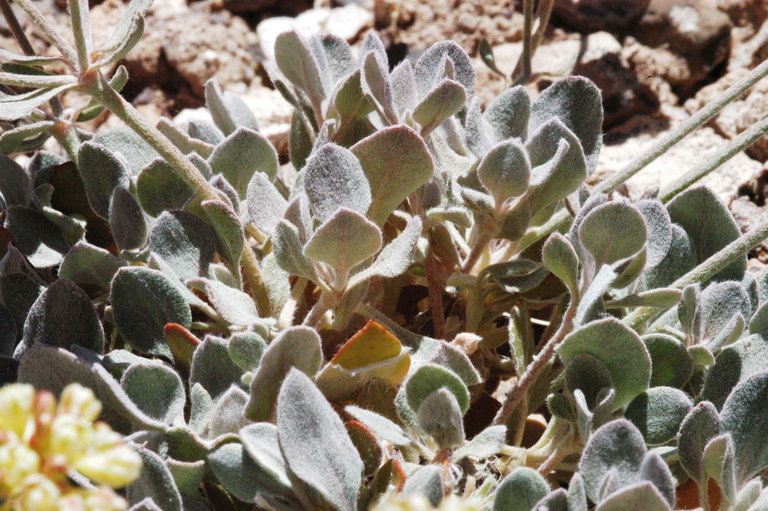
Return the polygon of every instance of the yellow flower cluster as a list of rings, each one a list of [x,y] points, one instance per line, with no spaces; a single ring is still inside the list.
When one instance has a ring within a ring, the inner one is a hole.
[[[0,511],[119,511],[127,508],[127,502],[111,489],[127,485],[138,477],[142,462],[137,453],[123,443],[121,435],[115,432],[105,423],[93,422],[101,412],[101,405],[91,390],[77,384],[68,385],[63,391],[59,403],[51,393],[44,391],[37,392],[30,384],[11,384],[0,388]],[[100,487],[88,489],[75,486],[69,482],[66,474],[74,469]]]
[[[414,495],[407,495],[395,494],[384,500],[375,507],[373,511],[480,511],[486,508],[474,499],[463,499],[455,495],[450,495],[442,500],[438,507],[434,507],[427,498],[420,494]]]

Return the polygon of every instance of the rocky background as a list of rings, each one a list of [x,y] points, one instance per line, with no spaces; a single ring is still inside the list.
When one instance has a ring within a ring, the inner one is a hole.
[[[171,117],[181,121],[203,115],[203,85],[210,77],[217,77],[223,88],[240,94],[255,113],[263,131],[285,156],[291,109],[270,84],[264,68],[270,65],[272,45],[277,34],[292,27],[306,34],[329,32],[356,44],[367,30],[376,29],[389,47],[390,63],[416,56],[431,44],[448,38],[459,42],[477,61],[479,93],[489,100],[509,84],[485,66],[478,57],[479,42],[485,38],[493,48],[498,67],[508,75],[512,71],[522,50],[523,17],[519,0],[315,0],[154,0],[144,39],[123,61],[132,78],[124,92],[149,118]],[[605,144],[594,180],[615,171],[768,56],[768,0],[556,0],[550,28],[532,63],[538,78],[529,86],[533,92],[541,91],[557,77],[570,73],[587,76],[602,89],[605,109]],[[768,78],[626,184],[623,191],[634,198],[668,183],[768,113]],[[768,137],[764,138],[704,180],[728,203],[745,231],[766,212]],[[125,6],[121,0],[91,1],[95,39],[106,39]],[[64,24],[65,1],[41,0],[40,8]],[[7,27],[0,19],[0,48],[16,48]],[[756,268],[768,262],[768,244],[756,250],[752,263]],[[28,31],[41,55],[51,51],[30,26]],[[104,115],[88,127],[95,129],[118,122]]]

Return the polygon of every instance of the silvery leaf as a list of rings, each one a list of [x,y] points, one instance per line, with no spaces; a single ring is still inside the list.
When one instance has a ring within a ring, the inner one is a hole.
[[[310,207],[315,218],[321,221],[325,221],[333,215],[338,208],[345,207],[365,215],[371,203],[371,190],[362,167],[356,156],[349,150],[334,144],[326,144],[310,157],[303,171],[305,191],[309,199]]]
[[[292,327],[283,331],[268,346],[262,357],[261,362],[251,382],[251,389],[250,400],[246,408],[245,414],[250,420],[259,421],[268,420],[273,414],[281,383],[291,369],[295,368],[313,377],[318,370],[323,360],[320,337],[314,330],[306,327]]]
[[[211,114],[211,116],[219,129],[227,136],[234,132],[239,127],[244,127],[254,131],[258,130],[258,126],[255,117],[246,104],[237,95],[227,91],[222,92],[217,80],[214,77],[206,82],[205,87],[205,93],[206,105]]]
[[[182,281],[200,276],[207,276],[209,267],[213,261],[216,250],[216,236],[210,227],[202,220],[191,213],[176,210],[163,212],[155,221],[149,236],[149,247],[152,252],[162,258]]]
[[[221,173],[236,190],[240,199],[245,199],[249,183],[256,172],[262,172],[271,179],[275,178],[278,167],[277,153],[267,138],[252,129],[239,127],[220,144],[216,148],[208,159],[209,163],[214,174]]]
[[[299,370],[292,369],[282,383],[277,401],[277,424],[280,446],[284,457],[291,471],[296,477],[316,491],[337,511],[353,511],[357,509],[357,501],[360,488],[363,463],[349,437],[340,418],[309,378]]]
[[[515,469],[500,482],[493,501],[493,511],[531,511],[537,502],[550,493],[551,489],[545,479],[534,469],[527,467],[520,467]]]

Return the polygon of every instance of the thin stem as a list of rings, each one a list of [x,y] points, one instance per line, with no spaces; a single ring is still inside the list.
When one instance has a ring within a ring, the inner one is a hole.
[[[91,37],[89,15],[89,7],[88,0],[68,0],[70,15],[77,52],[79,71],[84,72],[90,68],[90,53],[92,44]]]
[[[750,146],[768,131],[768,116],[765,116],[759,121],[740,134],[735,138],[721,151],[717,154],[713,156],[705,158],[699,165],[687,173],[667,190],[663,192],[659,198],[663,202],[667,202],[681,192],[685,190],[697,181],[722,165],[732,157]]]
[[[69,122],[60,120],[52,127],[51,132],[52,134],[65,150],[73,162],[77,163],[80,144],[80,140],[77,134],[75,127]]]
[[[445,337],[445,318],[443,298],[443,287],[439,281],[439,271],[436,259],[430,250],[425,260],[425,269],[428,287],[428,291],[430,300],[430,307],[432,314],[434,333],[435,338],[442,339]]]
[[[332,304],[329,296],[326,292],[322,292],[318,300],[306,316],[302,324],[306,326],[313,327],[317,325],[324,315],[331,307]]]
[[[710,257],[705,261],[672,283],[669,287],[683,289],[688,285],[707,280],[715,275],[768,237],[768,220],[743,235]],[[660,312],[659,308],[649,307],[639,307],[622,320],[630,327],[637,328],[652,317]]]
[[[664,154],[672,147],[696,129],[712,118],[726,106],[745,92],[768,74],[768,60],[766,60],[708,104],[680,124],[673,132],[662,138],[651,147],[612,176],[603,181],[595,187],[593,193],[609,193],[617,188],[648,165]],[[564,209],[559,211],[544,225],[527,233],[520,241],[518,247],[518,253],[555,231],[568,227],[573,217]]]
[[[10,28],[14,38],[19,45],[23,53],[28,56],[35,56],[36,53],[31,43],[27,37],[19,21],[10,5],[9,0],[0,0],[0,10],[6,22]],[[48,101],[54,116],[58,117],[63,113],[63,108],[58,97],[53,97]],[[77,138],[76,133],[73,137]],[[79,138],[78,143],[79,146]]]
[[[549,22],[554,4],[554,0],[540,0],[537,9],[537,15],[538,23],[536,31],[534,34],[532,44],[532,49],[534,53],[540,45]]]
[[[4,72],[0,72],[0,83],[12,86],[31,88],[38,88],[43,87],[47,88],[77,83],[77,79],[73,76],[67,75],[60,76],[54,75],[26,75]]]
[[[502,406],[493,421],[493,425],[504,425],[520,401],[526,394],[530,387],[536,380],[539,375],[554,355],[556,349],[573,327],[573,321],[576,311],[578,303],[573,297],[566,311],[562,322],[556,334],[546,343],[542,349],[533,359],[515,385],[508,393]]]
[[[518,83],[524,83],[529,79],[532,73],[531,65],[532,55],[532,45],[533,39],[532,35],[533,19],[534,15],[533,10],[534,4],[534,0],[523,0],[524,27],[523,28],[523,45],[522,54],[511,77],[512,81]]]
[[[0,0],[0,9],[12,33],[14,38],[18,43],[25,55],[30,56],[35,55],[35,51],[23,30],[23,29],[11,7],[8,0]]]
[[[188,158],[113,88],[109,84],[99,72],[95,71],[91,80],[87,81],[84,87],[85,91],[102,104],[152,146],[174,169],[181,178],[197,191],[203,200],[216,200],[220,198],[218,192],[205,178]],[[245,277],[260,313],[267,316],[270,312],[269,299],[261,275],[260,266],[249,244],[247,242],[242,254],[241,262]]]
[[[73,66],[78,61],[76,52],[63,38],[56,30],[55,28],[41,12],[35,6],[31,0],[13,0],[26,14],[30,18],[32,22],[40,28],[48,40],[57,47],[69,64]]]
[[[462,266],[462,273],[470,273],[475,265],[475,264],[487,247],[493,238],[493,235],[489,233],[485,233],[476,241]]]

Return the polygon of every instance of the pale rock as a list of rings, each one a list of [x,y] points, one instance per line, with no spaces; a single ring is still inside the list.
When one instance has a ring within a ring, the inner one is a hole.
[[[303,12],[295,18],[287,17],[271,17],[260,22],[256,29],[262,53],[267,61],[274,61],[274,42],[280,34],[287,31],[295,30],[306,37],[321,34],[333,34],[347,41],[351,41],[358,37],[366,28],[373,27],[373,13],[354,3],[349,3],[345,6],[332,9],[323,7],[311,9]]]

